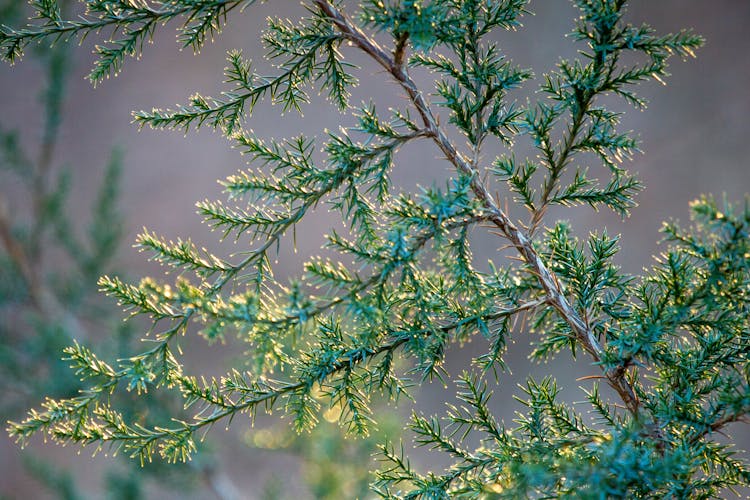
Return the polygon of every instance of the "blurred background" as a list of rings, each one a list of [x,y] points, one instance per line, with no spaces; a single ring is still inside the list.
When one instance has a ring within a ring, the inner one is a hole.
[[[161,276],[164,271],[130,246],[143,226],[170,239],[189,236],[197,244],[220,250],[217,238],[194,212],[196,200],[224,198],[217,181],[244,167],[244,161],[224,137],[207,129],[189,133],[139,130],[131,122],[131,111],[185,103],[192,94],[215,95],[221,91],[226,50],[239,47],[262,71],[273,71],[262,58],[259,36],[268,15],[296,19],[305,13],[298,1],[279,0],[253,6],[242,13],[232,13],[225,30],[198,55],[179,49],[171,26],[162,27],[139,60],[127,60],[123,73],[94,87],[83,79],[91,67],[94,36],[72,49],[62,63],[68,72],[57,139],[46,171],[51,193],[64,171],[70,176],[67,200],[62,208],[68,216],[71,234],[85,240],[97,218],[96,200],[102,198],[101,186],[119,177],[120,236],[114,246],[90,244],[105,250],[97,268],[137,280],[144,275]],[[661,34],[689,27],[707,39],[696,60],[672,60],[666,87],[652,81],[638,90],[651,103],[644,112],[613,104],[625,112],[621,130],[635,130],[644,152],[627,165],[646,186],[630,219],[622,222],[615,214],[581,209],[549,212],[548,223],[559,217],[569,218],[580,235],[603,229],[623,235],[619,262],[627,272],[638,273],[658,254],[661,222],[672,217],[687,222],[689,202],[705,192],[739,202],[750,190],[750,33],[750,3],[746,0],[632,0],[627,15],[633,23],[648,22]],[[320,451],[293,444],[282,451],[267,451],[245,422],[235,419],[229,432],[217,426],[210,434],[209,458],[178,470],[171,484],[159,468],[139,492],[150,498],[186,498],[176,485],[189,476],[194,498],[229,497],[238,490],[246,498],[324,497],[315,487],[315,477],[333,473],[310,465]],[[109,496],[127,497],[130,473],[121,461],[48,445],[36,439],[24,453],[1,432],[0,436],[0,495],[9,498],[56,498],[65,495],[66,476],[74,482],[79,493],[90,498]],[[18,148],[37,158],[45,144],[45,84],[53,55],[30,53],[15,66],[0,65],[0,133],[15,131]],[[567,1],[539,0],[529,3],[534,15],[524,17],[524,28],[516,33],[498,33],[500,45],[512,60],[542,76],[562,57],[574,57],[577,46],[568,37],[575,11]],[[584,361],[574,365],[564,354],[552,365],[526,367],[527,337],[517,331],[507,359],[514,376],[497,384],[494,401],[499,417],[510,423],[517,406],[507,402],[527,373],[555,373],[568,401],[583,400],[576,378],[592,373]],[[259,105],[246,125],[259,135],[280,138],[302,134],[323,138],[323,130],[354,123],[320,98],[305,107],[303,118],[266,104]],[[145,325],[123,326],[116,306],[108,299],[96,298],[96,276],[78,272],[76,284],[90,297],[73,302],[90,313],[81,326],[87,341],[104,343],[115,358],[122,348],[113,339],[137,340]],[[398,190],[439,183],[451,173],[433,148],[424,143],[401,151],[393,177]],[[276,275],[281,281],[299,272],[303,259],[320,252],[325,231],[340,224],[321,209],[297,229],[297,253],[282,245]],[[360,83],[350,102],[373,101],[381,110],[404,103],[400,90],[352,49],[344,53],[360,66]],[[35,199],[16,172],[0,169],[0,191],[8,220],[33,229]],[[59,342],[55,332],[39,326],[39,311],[23,312],[23,299],[3,297],[0,313],[3,335],[17,343],[43,330]],[[208,347],[202,339],[181,340],[192,372],[220,375],[239,356],[232,346]],[[39,257],[46,275],[65,276],[75,260],[64,242],[46,246]],[[9,378],[3,379],[2,420],[21,419],[27,406],[41,402],[39,391],[13,397]],[[421,411],[439,413],[454,388],[433,384],[422,387],[418,398]],[[474,249],[478,262],[487,262],[504,243],[494,238],[477,237]],[[479,346],[471,344],[451,352],[447,370],[456,375]],[[432,455],[414,455],[420,469],[440,468],[443,464]],[[47,379],[63,377],[64,367],[43,367],[33,375]],[[521,100],[534,97],[537,81],[532,81],[512,97]],[[750,446],[748,428],[734,427],[740,448]],[[429,88],[429,74],[414,73],[422,88]],[[532,152],[521,140],[515,152],[519,158]],[[0,12],[10,18],[13,9],[8,7]],[[105,310],[112,320],[100,322]],[[330,496],[352,494],[353,488]],[[228,253],[239,248],[224,245]],[[8,274],[0,282],[12,283]]]

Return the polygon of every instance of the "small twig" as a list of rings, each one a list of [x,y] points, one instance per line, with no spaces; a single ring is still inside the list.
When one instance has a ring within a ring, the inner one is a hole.
[[[739,422],[750,423],[750,417],[747,415],[750,414],[750,405],[748,405],[735,412],[728,413],[711,424],[702,432],[693,437],[692,441],[695,442],[709,434],[716,432],[722,433],[723,427],[732,423]]]
[[[394,52],[394,63],[396,66],[403,67],[409,34],[407,32],[403,32],[398,38]]]

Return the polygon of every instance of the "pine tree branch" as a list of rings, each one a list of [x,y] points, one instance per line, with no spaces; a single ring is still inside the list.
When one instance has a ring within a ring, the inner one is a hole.
[[[533,235],[541,223],[548,208],[554,197],[553,194],[559,182],[560,178],[572,156],[577,139],[586,120],[586,115],[589,109],[593,104],[595,97],[604,89],[598,88],[584,90],[576,93],[578,101],[572,119],[572,124],[567,130],[563,140],[563,145],[557,157],[551,156],[546,157],[550,171],[550,177],[545,180],[543,192],[539,204],[533,212],[532,218],[529,224],[529,236]],[[604,77],[604,82],[609,80],[615,68],[617,57],[605,69],[606,56],[597,51],[592,72],[594,81]],[[610,36],[607,31],[604,36]],[[620,6],[625,2],[619,2]]]
[[[220,8],[227,12],[239,5],[249,3],[254,0],[201,0],[186,2],[156,2],[162,8],[152,8],[144,2],[139,5],[127,2],[127,14],[116,13],[113,5],[106,12],[102,12],[100,17],[83,17],[77,21],[68,21],[61,19],[39,26],[32,26],[16,31],[6,28],[0,32],[0,47],[2,47],[2,56],[12,61],[20,55],[20,48],[30,41],[35,41],[50,37],[58,38],[80,34],[84,36],[92,32],[97,32],[105,28],[122,24],[143,23],[164,23],[176,17],[191,13],[196,16],[201,10],[216,9]]]
[[[113,73],[119,72],[125,57],[139,54],[145,42],[151,38],[157,26],[181,17],[186,19],[180,30],[179,39],[184,46],[191,46],[197,50],[202,46],[206,38],[220,29],[221,20],[236,7],[249,5],[256,0],[179,0],[146,2],[120,1],[87,1],[87,11],[76,20],[67,20],[62,18],[59,11],[38,10],[36,18],[44,22],[16,29],[0,25],[0,57],[12,63],[21,57],[27,44],[47,39],[67,41],[76,37],[83,39],[90,34],[110,29],[112,34],[107,45],[97,45],[95,49],[98,59],[88,77],[94,84]]]
[[[204,400],[208,404],[194,418],[193,422],[179,421],[179,427],[156,427],[149,429],[137,424],[131,426],[123,423],[119,417],[111,417],[106,407],[97,406],[95,412],[112,428],[104,431],[105,427],[97,425],[96,434],[92,436],[75,434],[86,430],[77,426],[73,428],[66,425],[61,429],[54,426],[67,418],[81,418],[79,414],[86,409],[103,394],[109,394],[124,376],[124,370],[112,376],[94,391],[79,397],[54,403],[54,407],[45,412],[32,411],[29,417],[21,423],[9,422],[8,433],[23,443],[27,437],[41,428],[47,429],[55,438],[62,441],[73,440],[86,444],[92,442],[107,443],[123,443],[143,460],[148,459],[154,444],[164,439],[187,440],[199,430],[211,426],[219,421],[243,412],[252,411],[263,403],[272,405],[280,398],[310,387],[317,383],[322,383],[336,373],[347,371],[380,355],[394,351],[417,336],[434,334],[434,329],[426,329],[415,331],[391,332],[391,339],[375,348],[357,349],[339,356],[328,368],[322,380],[313,374],[294,382],[283,383],[279,385],[269,381],[263,381],[244,388],[234,387],[229,391],[244,393],[237,402],[232,402],[223,395]],[[545,303],[545,299],[535,299],[512,308],[487,314],[473,315],[438,328],[447,333],[477,320],[490,321],[511,316],[539,307]],[[171,461],[181,457],[170,457]]]
[[[749,480],[750,470],[711,434],[748,417],[745,384],[749,208],[740,216],[704,200],[692,206],[696,230],[684,233],[673,225],[664,229],[673,245],[640,283],[614,265],[618,239],[596,234],[581,242],[563,222],[537,237],[549,206],[587,204],[627,215],[640,183],[620,167],[638,146],[628,133],[619,133],[620,114],[598,106],[601,95],[619,96],[638,108],[645,102],[628,88],[646,79],[663,77],[670,55],[690,56],[701,40],[687,31],[658,37],[646,23],[636,28],[622,19],[624,0],[572,0],[581,13],[572,36],[587,46],[574,61],[561,60],[540,86],[545,98],[518,110],[505,94],[533,75],[508,61],[490,34],[497,28],[515,29],[528,1],[358,2],[360,17],[347,16],[347,1],[311,0],[303,22],[270,19],[263,41],[281,76],[263,77],[237,51],[230,52],[227,82],[235,85],[217,98],[194,96],[188,106],[136,115],[140,123],[163,129],[208,123],[241,146],[261,168],[232,176],[224,183],[231,203],[204,201],[197,204],[206,221],[246,245],[226,261],[181,239],[174,243],[144,232],[138,243],[179,275],[173,285],[145,277],[138,286],[103,277],[100,286],[133,313],[151,316],[153,341],[146,350],[110,366],[79,344],[65,350],[74,371],[91,385],[74,398],[47,401],[7,429],[22,445],[36,432],[62,443],[104,445],[141,459],[187,460],[196,450],[196,442],[215,422],[277,409],[292,417],[295,432],[315,427],[323,403],[348,431],[367,434],[377,394],[394,401],[407,390],[410,373],[441,377],[447,349],[479,336],[489,341],[489,352],[473,361],[478,369],[501,368],[514,315],[542,334],[532,358],[554,356],[564,349],[600,365],[600,376],[615,390],[617,402],[602,399],[596,386],[588,395],[595,414],[593,423],[562,401],[554,378],[527,382],[514,430],[495,421],[483,375],[464,374],[445,418],[412,417],[417,442],[449,455],[453,463],[441,473],[418,474],[391,446],[382,448],[388,464],[373,487],[386,498],[583,495],[605,491],[613,496],[708,496]],[[306,137],[267,142],[238,128],[261,98],[293,108],[308,100],[308,87],[319,87],[342,112],[350,112],[350,88],[358,81],[339,49],[352,45],[393,78],[408,101],[387,120],[366,104],[353,113],[358,123],[332,134],[319,152]],[[119,69],[125,56],[139,54],[159,23],[138,13],[184,8],[180,40],[196,49],[227,21],[223,17],[232,6],[253,3],[204,0],[90,0],[81,23],[114,19],[92,78],[97,79]],[[352,237],[328,234],[329,246],[346,258],[342,262],[315,255],[288,287],[275,278],[269,256],[318,203],[327,203],[340,213]],[[233,332],[250,345],[250,369],[208,379],[186,373],[173,337],[200,323],[200,335],[211,341]],[[390,176],[399,145],[420,137],[429,138],[455,171],[445,190],[434,187],[393,195]],[[92,30],[66,31],[56,0],[31,0],[37,16],[24,32],[0,26],[0,50],[13,59],[28,42],[52,35],[67,41]],[[176,394],[184,401],[183,420],[150,418],[148,426],[111,396],[125,391]],[[41,273],[26,238],[17,234],[0,206],[0,238],[16,284]],[[479,222],[516,254],[512,265],[484,272],[474,266],[472,228]],[[482,143],[491,137],[510,147],[514,136],[525,133],[536,143],[538,158],[518,163],[511,153],[498,157],[492,169],[482,158]],[[488,167],[530,211],[527,222],[513,220],[484,174]],[[54,233],[74,260],[86,247],[65,236],[68,220],[52,215]],[[612,177],[602,183],[577,164],[583,153],[596,155]],[[411,79],[412,67],[435,71],[436,102]],[[63,182],[40,207],[53,215],[65,194]],[[204,481],[219,496],[225,494],[213,470],[199,467]],[[623,70],[617,60],[630,52],[647,59]],[[392,363],[402,357],[414,367],[405,375]],[[16,158],[13,138],[8,135],[5,157]],[[328,158],[322,169],[312,159],[318,152]],[[454,131],[469,139],[464,147],[452,138]],[[25,297],[26,307],[36,308],[33,292]],[[465,445],[482,433],[475,451]],[[450,113],[441,125],[438,106]]]
[[[470,177],[472,190],[491,215],[490,219],[499,229],[516,249],[537,277],[547,297],[547,301],[566,321],[574,333],[576,338],[597,364],[602,360],[603,350],[591,328],[584,322],[566,298],[562,285],[549,269],[533,247],[532,241],[526,233],[515,225],[497,204],[481,179],[481,175],[457,150],[440,126],[421,92],[404,67],[398,66],[390,55],[339,10],[326,0],[314,0],[315,5],[357,46],[391,74],[406,92],[422,119],[426,130],[449,161],[461,172]],[[618,394],[628,409],[637,419],[640,415],[640,402],[633,388],[626,377],[626,370],[620,367],[615,369],[603,368],[608,383]]]

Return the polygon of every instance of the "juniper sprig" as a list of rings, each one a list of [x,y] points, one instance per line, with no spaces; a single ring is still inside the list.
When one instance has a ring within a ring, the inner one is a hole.
[[[207,126],[224,133],[256,166],[224,180],[228,201],[200,201],[196,207],[206,222],[238,245],[236,254],[221,257],[180,238],[174,242],[145,230],[137,244],[178,276],[172,285],[147,278],[135,285],[103,276],[99,286],[132,313],[153,319],[149,349],[111,365],[77,344],[67,350],[70,362],[91,387],[74,398],[47,401],[8,431],[22,443],[35,433],[45,433],[59,442],[112,447],[145,462],[157,455],[168,461],[188,460],[205,430],[217,423],[278,408],[298,433],[316,427],[321,411],[335,409],[345,431],[365,437],[378,420],[371,403],[378,394],[396,400],[416,381],[443,376],[447,349],[472,337],[483,337],[488,348],[458,380],[458,400],[441,419],[415,413],[409,424],[418,444],[448,454],[453,462],[444,472],[423,474],[412,468],[401,446],[385,443],[373,492],[386,498],[595,497],[711,497],[750,480],[747,462],[714,437],[730,423],[745,420],[750,408],[748,313],[750,211],[704,198],[693,204],[694,228],[665,225],[667,250],[644,276],[626,276],[615,263],[619,239],[604,232],[577,239],[567,223],[546,220],[551,206],[589,205],[629,216],[641,184],[624,166],[639,146],[631,134],[619,131],[620,114],[605,107],[613,96],[639,109],[644,103],[634,90],[643,80],[664,80],[670,56],[691,57],[703,40],[689,31],[659,36],[648,26],[625,22],[625,0],[574,0],[579,13],[572,34],[580,53],[541,76],[537,101],[516,103],[511,92],[536,77],[509,59],[493,36],[499,30],[517,30],[528,6],[525,0],[364,1],[355,3],[309,0],[306,17],[296,22],[270,18],[263,40],[276,74],[262,75],[237,51],[230,52],[224,81],[230,86],[217,97],[194,96],[185,106],[134,113],[137,124],[163,130]],[[50,0],[36,3],[36,23],[21,29],[1,28],[0,47],[11,62],[28,42],[85,35],[107,28],[114,33],[90,76],[94,81],[119,70],[125,55],[135,55],[159,24],[177,22],[181,42],[196,49],[252,2],[88,0],[86,15],[76,21],[62,20]],[[593,382],[584,392],[594,419],[561,400],[555,379],[528,380],[518,397],[525,407],[511,429],[492,415],[487,372],[502,373],[506,342],[519,316],[535,332],[533,359],[567,355],[597,368],[610,397]],[[304,106],[315,88],[356,121],[320,140],[302,136],[280,140],[260,137],[245,127],[258,101],[269,100],[292,112]],[[323,203],[339,213],[348,230],[328,232],[326,245],[341,258],[310,257],[300,277],[285,285],[274,278],[272,253],[312,210]],[[247,363],[214,380],[186,373],[173,340],[194,324],[210,342],[233,334],[249,345]],[[415,141],[431,142],[453,172],[446,184],[398,194],[389,177],[402,147]],[[179,391],[187,409],[167,426],[128,421],[108,396],[121,391]],[[354,50],[366,55],[406,98],[402,106],[384,112],[376,103],[350,104],[356,69],[346,58]],[[473,233],[491,232],[514,252],[516,259],[479,268],[472,254]],[[498,198],[507,195],[526,210],[526,220],[515,221]],[[420,88],[409,72],[419,66],[434,74],[433,88]],[[514,157],[514,143],[528,139],[537,152],[531,159]],[[489,143],[503,146],[506,152],[489,162],[483,157]],[[481,436],[480,445],[470,449],[470,436]]]

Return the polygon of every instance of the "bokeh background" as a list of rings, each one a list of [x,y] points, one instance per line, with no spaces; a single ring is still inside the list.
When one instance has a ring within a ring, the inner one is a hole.
[[[70,213],[83,229],[103,172],[102,167],[114,146],[125,151],[121,206],[126,218],[126,243],[117,252],[117,265],[133,278],[164,273],[129,245],[143,226],[169,238],[190,236],[195,242],[216,249],[218,236],[202,224],[193,207],[196,200],[222,198],[218,181],[244,167],[244,161],[223,136],[206,129],[189,133],[139,130],[131,122],[131,111],[184,104],[193,92],[214,95],[221,91],[226,50],[239,47],[262,68],[272,71],[263,61],[259,35],[268,15],[295,18],[305,13],[297,0],[273,0],[231,15],[225,30],[198,55],[178,48],[172,28],[162,27],[139,60],[127,60],[124,73],[93,88],[84,78],[92,63],[91,50],[95,35],[73,51],[72,73],[54,165],[69,165],[73,173]],[[651,104],[644,111],[625,109],[622,129],[637,131],[643,152],[626,167],[637,173],[645,186],[630,220],[622,221],[614,214],[581,209],[549,213],[548,222],[560,216],[570,219],[579,234],[603,229],[623,235],[619,262],[627,272],[639,273],[658,252],[660,222],[669,218],[688,220],[688,203],[705,192],[739,202],[750,190],[750,125],[750,3],[746,0],[632,0],[628,16],[634,22],[647,21],[663,34],[689,27],[707,39],[696,60],[672,60],[666,87],[652,81],[639,89]],[[536,0],[529,5],[534,15],[525,17],[522,31],[497,35],[507,55],[539,75],[551,69],[559,58],[573,56],[577,47],[567,35],[576,11],[564,0]],[[256,498],[265,477],[282,467],[289,470],[283,496],[305,497],[308,493],[294,482],[294,457],[248,449],[241,439],[249,426],[237,419],[228,433],[218,427],[211,432],[228,477],[249,498]],[[40,139],[41,107],[38,101],[43,75],[38,65],[24,60],[12,67],[0,64],[0,121],[4,128],[19,128],[23,143],[32,149]],[[569,402],[583,400],[576,378],[592,372],[581,359],[576,365],[564,354],[555,364],[526,367],[527,339],[518,331],[508,356],[514,377],[502,380],[495,389],[498,416],[509,423],[518,407],[508,399],[527,372],[556,375]],[[323,138],[323,129],[352,124],[352,120],[317,98],[300,115],[281,115],[280,108],[261,104],[246,125],[260,135],[279,138],[302,134]],[[397,159],[394,180],[400,190],[442,181],[450,172],[433,148],[406,147]],[[297,253],[281,248],[278,278],[296,274],[304,257],[319,252],[328,227],[341,225],[321,209],[297,229]],[[3,432],[0,436],[0,494],[9,498],[43,498],[51,493],[40,490],[21,467],[20,451]],[[351,49],[345,53],[362,66],[352,103],[372,100],[381,109],[404,102],[400,90]],[[32,447],[72,471],[95,499],[99,490],[95,472],[105,458],[90,459],[90,453],[42,445],[37,440]],[[193,370],[219,374],[233,353],[188,339],[182,341]],[[419,396],[420,406],[426,412],[439,411],[452,388],[436,384],[424,386]],[[29,207],[12,178],[0,176],[0,191],[10,200],[14,213],[23,218]],[[492,238],[476,238],[475,251],[478,262],[496,255],[502,242]],[[476,346],[472,345],[453,350],[446,369],[457,374]],[[750,448],[748,427],[735,426],[732,430],[741,447]],[[441,467],[441,460],[418,454],[417,463],[424,469]],[[537,83],[531,82],[514,96],[519,99],[533,98]],[[153,491],[154,497],[171,497],[167,488]],[[516,154],[521,157],[529,150],[522,142]],[[428,75],[416,73],[416,78],[426,85]],[[4,421],[21,415],[2,415]]]

